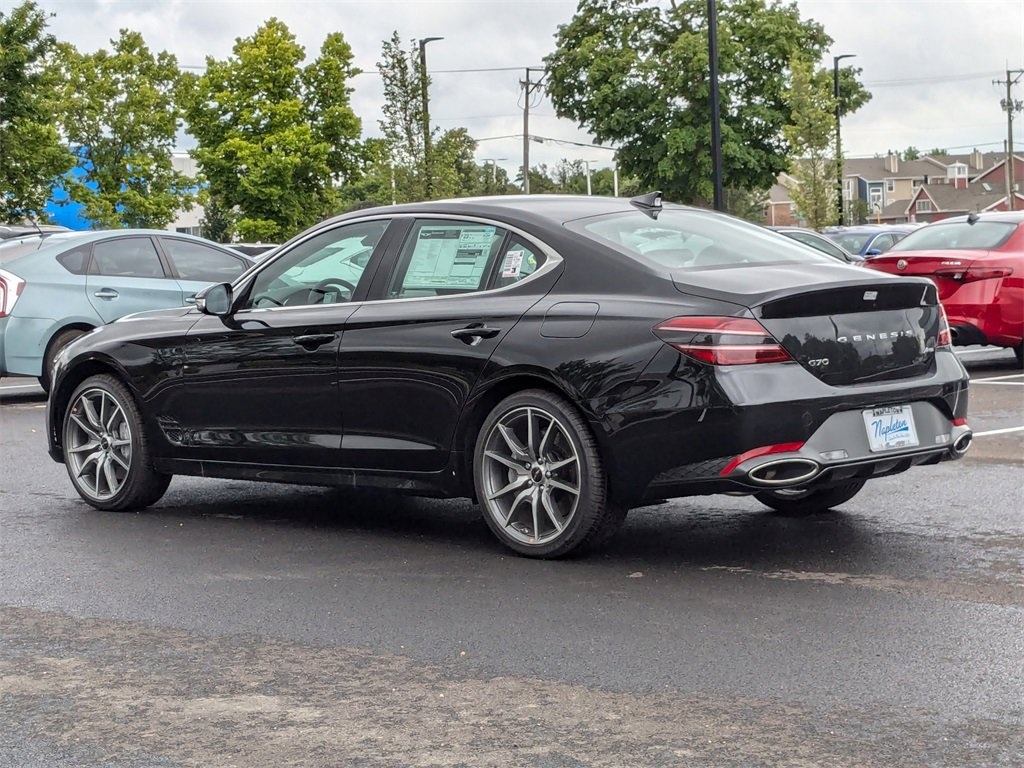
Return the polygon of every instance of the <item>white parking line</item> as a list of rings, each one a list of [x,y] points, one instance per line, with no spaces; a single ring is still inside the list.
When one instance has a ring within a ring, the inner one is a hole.
[[[976,432],[974,433],[974,437],[981,437],[994,435],[1005,434],[1024,431],[1024,426],[1016,427]]]
[[[26,384],[22,385],[4,385],[0,386],[0,390],[6,390],[29,389],[41,389],[38,384]]]
[[[985,377],[981,377],[976,379],[972,379],[973,382],[994,381],[998,381],[1007,379],[1020,378],[1024,377],[1024,373],[1017,373],[1013,374],[1009,374],[997,376]]]
[[[980,380],[976,380],[971,382],[974,384],[989,384],[993,385],[1014,386],[1024,386],[1024,381],[1016,381],[1012,382],[1008,381],[998,381]]]
[[[959,350],[955,351],[955,355],[962,356],[975,354],[990,353],[1000,351],[996,349],[986,348],[984,349],[979,349]]]

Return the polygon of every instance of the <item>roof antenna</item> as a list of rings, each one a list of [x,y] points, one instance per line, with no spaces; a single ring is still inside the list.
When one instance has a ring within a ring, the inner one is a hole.
[[[647,194],[631,198],[630,203],[652,218],[656,220],[662,209],[662,191],[655,191]]]

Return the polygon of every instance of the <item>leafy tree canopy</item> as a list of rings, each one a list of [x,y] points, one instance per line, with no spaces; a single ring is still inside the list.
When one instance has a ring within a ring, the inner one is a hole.
[[[575,119],[601,142],[618,145],[619,167],[649,188],[661,188],[671,200],[704,204],[713,195],[706,0],[677,0],[668,4],[645,0],[580,0],[575,17],[558,31],[556,49],[547,58],[549,94],[559,116]],[[790,78],[789,63],[794,57],[818,62],[831,41],[818,22],[801,20],[796,4],[764,0],[717,0],[723,169],[724,185],[738,189],[767,189],[788,165],[789,147],[781,128],[792,121],[787,96]],[[849,70],[843,70],[841,89],[843,110],[853,110],[868,98]],[[820,70],[814,77],[831,81],[831,70]]]
[[[123,29],[111,49],[83,55],[67,44],[61,46],[60,60],[63,69],[61,128],[76,153],[82,175],[64,182],[71,200],[84,204],[86,217],[100,227],[145,227],[164,228],[191,199],[187,189],[192,182],[174,170],[170,156],[181,120],[173,94],[181,74],[174,56],[166,52],[153,55],[139,33]]]
[[[59,177],[73,166],[74,159],[59,135],[55,125],[58,102],[56,96],[57,72],[50,64],[57,45],[55,38],[46,32],[48,16],[33,2],[24,2],[6,14],[0,10],[0,222],[17,222],[27,217],[37,218]]]
[[[352,50],[341,33],[328,34],[316,59],[304,67],[305,52],[284,23],[272,17],[250,37],[236,40],[232,56],[222,62],[208,57],[204,75],[185,78],[180,93],[191,134],[198,140],[193,155],[201,166],[211,197],[223,215],[232,217],[229,229],[244,240],[281,241],[336,211],[342,201],[336,186],[359,179],[366,157],[360,138],[361,122],[350,105],[350,79],[361,71],[352,64]]]
[[[791,111],[791,122],[783,127],[783,132],[794,154],[790,171],[796,182],[789,190],[798,212],[812,229],[818,229],[833,224],[839,218],[835,203],[838,167],[835,154],[834,112],[835,102],[832,89],[827,84],[815,79],[810,64],[795,58],[791,63],[792,81],[789,96]]]

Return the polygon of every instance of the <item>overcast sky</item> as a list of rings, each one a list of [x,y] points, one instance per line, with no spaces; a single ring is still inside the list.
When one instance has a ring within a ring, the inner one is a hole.
[[[526,67],[538,67],[553,47],[557,27],[573,18],[576,0],[406,0],[257,1],[235,0],[38,0],[41,7],[56,14],[49,29],[84,52],[107,46],[121,27],[141,31],[151,49],[174,52],[181,66],[201,67],[207,55],[227,58],[237,37],[248,37],[271,15],[285,22],[312,58],[328,32],[341,31],[353,48],[356,64],[367,72],[355,78],[353,104],[367,135],[377,135],[382,87],[375,66],[383,41],[397,30],[403,39],[444,36],[427,47],[432,122],[444,129],[463,126],[480,141],[477,159],[497,158],[513,177],[522,160],[522,93],[519,83]],[[798,0],[801,16],[819,21],[835,42],[825,62],[838,54],[855,54],[873,100],[841,125],[846,157],[867,156],[903,148],[1001,151],[1006,137],[1006,115],[999,106],[1006,88],[991,81],[1005,78],[1005,69],[1024,69],[1024,0]],[[532,110],[531,135],[587,144],[590,140],[572,121],[556,119],[551,103],[543,98]],[[593,161],[595,167],[610,164],[610,150],[546,142],[530,144],[531,165],[567,158]],[[1016,122],[1018,145],[1024,149],[1024,119]],[[0,0],[0,8],[7,12],[18,3]],[[1024,77],[1014,95],[1024,101]]]

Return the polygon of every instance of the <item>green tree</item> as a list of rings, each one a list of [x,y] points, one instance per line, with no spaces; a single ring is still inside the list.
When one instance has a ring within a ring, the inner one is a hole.
[[[418,54],[418,46],[414,41],[405,49],[397,30],[389,40],[383,41],[381,59],[377,64],[384,90],[383,119],[378,122],[388,147],[395,184],[394,199],[399,203],[430,199],[450,198],[481,193],[483,187],[480,167],[472,161],[476,143],[465,128],[455,128],[440,132],[436,127],[428,126],[429,148],[424,135],[423,89],[431,82],[422,69]]]
[[[902,153],[902,159],[906,161],[912,161],[917,160],[921,157],[921,153],[916,147],[912,146],[908,146]]]
[[[64,182],[71,200],[83,204],[86,217],[99,227],[166,227],[181,209],[191,205],[193,181],[174,170],[171,155],[181,117],[173,94],[181,74],[174,56],[166,52],[151,53],[140,34],[122,28],[110,51],[102,49],[92,54],[81,54],[69,45],[62,45],[60,57],[65,76],[59,92],[63,107],[59,126],[75,151],[81,174]]]
[[[74,159],[55,127],[58,102],[56,98],[57,73],[50,65],[56,46],[56,39],[46,32],[48,16],[33,2],[24,2],[6,14],[0,10],[0,222],[17,222],[27,217],[38,218],[58,179],[74,165]]]
[[[383,42],[381,58],[377,65],[383,84],[384,103],[382,108],[383,118],[378,122],[389,151],[389,161],[395,180],[395,200],[400,203],[427,199],[427,187],[425,179],[427,168],[423,130],[424,118],[422,103],[423,74],[420,67],[415,42],[406,51],[396,30],[390,39]]]
[[[474,154],[477,144],[465,128],[456,128],[445,131],[439,138],[431,150],[432,157],[431,168],[432,177],[431,196],[436,199],[469,196],[483,192],[480,186],[481,167],[474,162]]]
[[[549,94],[559,116],[576,119],[602,143],[617,145],[621,171],[636,177],[645,188],[663,190],[668,198],[682,202],[705,203],[713,196],[706,0],[679,0],[666,4],[649,0],[580,0],[576,16],[559,30],[555,51],[546,58]],[[802,20],[795,4],[765,0],[718,0],[718,36],[724,185],[738,189],[767,190],[788,164],[789,150],[781,129],[792,121],[787,100],[790,58],[817,61],[831,42],[819,23]],[[853,93],[845,84],[853,81],[852,70],[844,70],[840,84],[848,93],[843,102],[852,108],[864,102],[866,94],[858,84]],[[832,78],[824,70],[815,77]]]
[[[790,174],[796,182],[789,190],[797,211],[809,227],[817,229],[834,224],[838,217],[835,203],[837,162],[834,137],[834,97],[831,90],[815,79],[810,64],[795,58],[791,63],[792,83],[789,92],[791,122],[782,129],[794,155],[791,163]]]
[[[857,199],[850,205],[850,213],[851,223],[855,225],[859,225],[867,223],[870,215],[870,209],[867,201],[863,199]]]
[[[725,211],[735,216],[751,221],[761,223],[765,218],[765,213],[769,200],[768,192],[763,190],[748,190],[726,187],[724,193]]]
[[[230,57],[220,62],[208,56],[204,75],[186,78],[180,92],[190,132],[198,142],[193,154],[203,171],[210,197],[222,211],[233,211],[232,234],[244,240],[281,241],[338,210],[343,199],[337,187],[359,180],[367,158],[360,139],[361,123],[350,105],[350,79],[361,71],[353,66],[351,48],[340,33],[328,34],[316,59],[304,67],[305,51],[284,23],[272,17],[250,37],[237,39]]]

